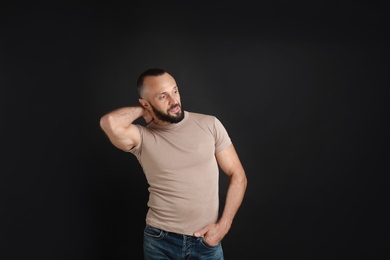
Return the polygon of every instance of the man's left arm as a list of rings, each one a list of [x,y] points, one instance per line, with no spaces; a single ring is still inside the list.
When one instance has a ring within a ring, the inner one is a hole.
[[[247,185],[247,180],[244,168],[243,168],[233,144],[230,144],[227,148],[217,153],[216,156],[218,163],[223,172],[229,177],[229,184],[226,196],[225,205],[221,216],[217,223],[208,225],[194,234],[196,237],[204,236],[205,242],[212,246],[217,245],[229,231],[235,216],[243,200]]]

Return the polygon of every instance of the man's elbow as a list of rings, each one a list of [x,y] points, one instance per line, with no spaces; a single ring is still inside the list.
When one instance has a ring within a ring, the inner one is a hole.
[[[245,189],[246,189],[248,180],[247,179],[245,172],[242,168],[241,170],[237,171],[236,174],[232,174],[232,180],[243,187]]]
[[[107,120],[108,120],[106,115],[100,118],[100,123],[99,121],[100,127],[104,130],[106,128],[107,124]]]
[[[243,170],[243,174],[240,175],[240,182],[243,186],[245,190],[246,189],[248,182],[245,172]]]
[[[110,129],[112,129],[113,124],[113,120],[111,116],[109,115],[103,115],[105,116],[101,117],[100,122],[100,127],[106,132]]]

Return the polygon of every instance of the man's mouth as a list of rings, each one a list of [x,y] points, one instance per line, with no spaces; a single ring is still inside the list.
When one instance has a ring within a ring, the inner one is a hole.
[[[170,112],[175,113],[179,112],[180,110],[180,106],[178,105],[170,109]]]

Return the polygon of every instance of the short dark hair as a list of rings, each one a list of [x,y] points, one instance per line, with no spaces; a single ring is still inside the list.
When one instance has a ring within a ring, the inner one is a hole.
[[[140,96],[141,98],[142,96],[143,87],[144,79],[148,76],[159,76],[164,74],[167,72],[163,69],[159,68],[151,68],[144,71],[144,72],[139,75],[137,82],[137,90]]]

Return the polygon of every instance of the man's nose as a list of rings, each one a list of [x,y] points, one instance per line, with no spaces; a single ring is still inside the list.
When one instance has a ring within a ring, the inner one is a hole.
[[[170,96],[168,96],[169,104],[174,105],[172,104],[177,104],[178,102],[174,97]]]

